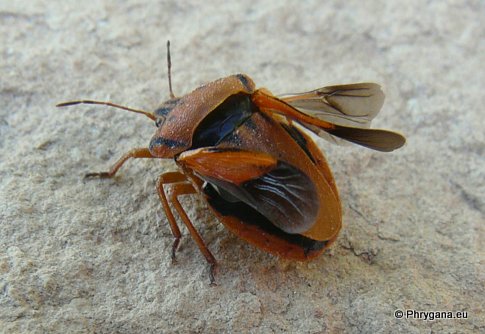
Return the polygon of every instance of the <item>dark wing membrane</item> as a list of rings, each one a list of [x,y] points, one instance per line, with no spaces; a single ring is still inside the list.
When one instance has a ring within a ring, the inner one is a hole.
[[[309,92],[294,94],[286,94],[278,97],[292,106],[313,117],[335,124],[354,127],[360,127],[365,128],[369,127],[372,120],[379,112],[384,102],[384,95],[379,85],[372,83],[356,83],[358,84],[337,85],[320,88]]]
[[[403,146],[405,142],[405,138],[401,134],[387,130],[377,129],[354,128],[341,126],[336,125],[334,129],[328,131],[329,134],[365,147],[383,152],[390,152]]]
[[[311,228],[315,222],[319,207],[319,200],[316,188],[310,178],[300,170],[289,164],[279,161],[275,168],[263,175],[255,179],[249,180],[240,185],[236,185],[232,183],[214,178],[201,177],[214,186],[222,197],[230,202],[240,201],[245,203],[252,207],[263,215],[277,227],[285,232],[293,234],[302,233]]]
[[[347,142],[351,142],[368,148],[383,152],[390,152],[401,147],[405,144],[405,137],[398,133],[391,131],[380,129],[376,129],[358,128],[335,125],[333,129],[322,129],[317,126],[303,122],[300,122],[302,125],[316,134],[320,137],[330,141],[334,143],[339,144]]]

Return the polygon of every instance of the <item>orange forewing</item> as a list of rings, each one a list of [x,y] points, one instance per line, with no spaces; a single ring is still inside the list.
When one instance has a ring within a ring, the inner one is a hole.
[[[200,148],[182,153],[177,160],[187,167],[205,176],[229,182],[233,184],[238,185],[245,181],[258,178],[271,170],[275,167],[277,162],[275,158],[267,154],[256,152],[240,150],[229,150],[209,148]]]

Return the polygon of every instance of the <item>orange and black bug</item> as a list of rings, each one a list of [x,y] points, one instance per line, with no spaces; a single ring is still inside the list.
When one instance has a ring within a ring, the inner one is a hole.
[[[304,261],[316,257],[335,240],[341,227],[342,211],[338,193],[332,174],[322,153],[302,127],[328,139],[342,139],[379,151],[391,151],[400,147],[405,143],[404,137],[396,132],[367,128],[383,104],[384,96],[378,85],[371,83],[363,83],[325,87],[309,92],[276,97],[265,89],[256,89],[254,82],[245,74],[236,74],[207,84],[182,97],[175,97],[171,88],[169,43],[167,43],[167,53],[170,93],[170,99],[153,112],[134,109],[107,102],[85,100],[62,103],[57,107],[79,104],[102,104],[144,114],[155,122],[157,129],[148,147],[133,149],[121,157],[108,172],[91,173],[86,176],[108,178],[113,176],[129,158],[173,158],[180,170],[161,174],[157,183],[158,193],[175,239],[172,248],[173,260],[181,237],[181,233],[169,204],[172,204],[210,265],[210,278],[213,283],[216,261],[180,204],[179,195],[201,194],[211,210],[228,229],[244,240],[268,252],[284,258]]]

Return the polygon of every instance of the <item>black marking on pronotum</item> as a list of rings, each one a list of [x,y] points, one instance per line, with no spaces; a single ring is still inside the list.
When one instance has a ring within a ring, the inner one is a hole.
[[[218,212],[224,216],[232,216],[236,218],[240,221],[245,224],[256,226],[263,231],[282,239],[292,244],[302,247],[306,256],[312,251],[317,251],[323,249],[327,245],[328,241],[320,241],[314,240],[299,234],[290,234],[283,231],[278,228],[259,212],[243,202],[230,202],[224,199],[210,183],[208,183],[204,186],[203,190],[207,197],[208,203]]]
[[[154,147],[159,146],[166,146],[172,149],[178,147],[185,147],[186,143],[180,141],[169,139],[167,139],[162,137],[158,137],[153,139],[152,139],[149,145],[149,149],[150,151],[154,149]]]
[[[180,98],[176,98],[167,101],[153,112],[157,116],[161,116],[166,117],[172,110],[175,106],[177,106],[180,100]]]
[[[250,87],[248,79],[245,75],[241,74],[236,74],[237,77],[244,86],[246,90],[250,91],[252,87]]]

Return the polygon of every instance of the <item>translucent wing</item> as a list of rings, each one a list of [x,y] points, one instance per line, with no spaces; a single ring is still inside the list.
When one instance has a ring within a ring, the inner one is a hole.
[[[405,139],[401,134],[386,130],[368,128],[372,119],[378,112],[382,104],[383,98],[382,91],[380,96],[378,86],[374,84],[354,84],[356,85],[333,86],[329,88],[324,88],[312,92],[286,97],[278,98],[271,95],[266,91],[262,89],[253,93],[252,98],[261,111],[281,115],[288,119],[299,123],[323,138],[336,137],[369,148],[385,152],[392,151],[404,145]],[[306,105],[307,109],[296,108],[295,104]],[[351,89],[333,89],[336,87],[354,87]],[[362,102],[363,107],[359,108],[358,100]],[[326,89],[331,93],[324,93]]]
[[[358,84],[337,85],[320,88],[309,92],[294,94],[286,94],[278,97],[292,106],[313,117],[335,124],[354,127],[368,128],[372,120],[379,112],[384,102],[384,95],[379,85],[372,83],[356,83]]]

